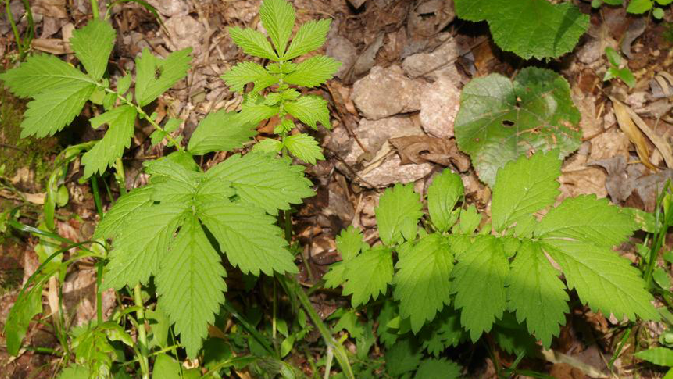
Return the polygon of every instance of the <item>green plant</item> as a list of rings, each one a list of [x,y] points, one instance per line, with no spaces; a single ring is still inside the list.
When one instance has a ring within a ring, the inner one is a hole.
[[[631,88],[635,85],[635,78],[632,72],[626,65],[622,63],[622,58],[620,54],[611,47],[607,47],[605,51],[606,56],[610,67],[608,69],[603,79],[605,82],[614,78],[618,78],[620,79]]]
[[[560,158],[564,157],[575,151],[581,144],[581,132],[579,128],[580,113],[576,108],[570,95],[570,86],[564,78],[551,70],[538,68],[525,68],[512,80],[497,74],[474,79],[465,86],[460,97],[460,107],[455,124],[455,131],[458,147],[464,152],[470,155],[475,170],[482,181],[490,186],[494,185],[497,171],[507,163],[530,151],[547,151],[558,148]]]
[[[662,19],[664,15],[664,11],[663,6],[670,5],[673,1],[671,0],[629,0],[627,8],[627,12],[633,14],[642,14],[648,12],[652,13],[652,16],[658,19]],[[609,5],[620,6],[624,6],[624,0],[592,0],[592,8],[599,8],[604,3]],[[654,6],[655,4],[661,6],[661,7]]]
[[[327,286],[334,287],[343,284],[343,295],[352,295],[352,306],[359,307],[388,293],[388,287],[392,285],[392,298],[399,303],[399,324],[408,319],[408,330],[423,337],[424,330],[434,334],[438,327],[434,320],[449,322],[447,331],[465,328],[471,341],[477,341],[485,333],[498,329],[496,339],[507,351],[521,351],[526,342],[517,336],[518,323],[547,348],[565,321],[565,315],[569,310],[567,289],[576,291],[581,301],[596,311],[622,318],[658,319],[659,315],[650,302],[652,298],[638,270],[613,251],[612,247],[623,242],[639,227],[630,214],[592,195],[566,199],[553,208],[557,198],[561,163],[557,149],[507,163],[497,174],[493,191],[490,221],[486,221],[474,206],[454,208],[464,194],[460,176],[447,170],[435,177],[427,192],[428,217],[424,217],[422,201],[411,185],[397,185],[384,193],[376,210],[379,234],[382,244],[371,247],[363,242],[361,234],[354,227],[344,231],[337,241],[343,261],[334,265],[325,277]],[[441,343],[435,348],[440,350],[460,340],[460,332],[448,332],[448,344]],[[559,277],[562,271],[565,283]]]
[[[341,63],[318,54],[297,63],[291,61],[322,47],[331,21],[311,21],[302,25],[290,42],[295,16],[293,6],[284,0],[265,0],[259,12],[270,39],[251,29],[230,28],[231,37],[246,53],[273,61],[266,68],[250,61],[238,64],[222,78],[236,91],[242,91],[248,82],[255,86],[245,94],[241,113],[214,112],[201,121],[185,150],[180,136],[172,135],[182,121],[171,118],[161,127],[155,114],[147,114],[143,109],[187,74],[190,49],[175,52],[160,60],[145,49],[137,59],[135,77],[128,73],[112,85],[106,75],[107,61],[115,39],[115,30],[106,22],[96,18],[74,33],[70,44],[86,73],[50,55],[37,55],[0,76],[11,91],[20,97],[32,97],[22,125],[22,136],[50,136],[67,126],[89,101],[105,110],[89,121],[94,128],[107,124],[109,130],[83,154],[84,179],[92,178],[92,186],[97,193],[97,176],[113,166],[123,180],[122,153],[130,144],[136,118],[153,125],[152,144],[167,140],[168,147],[177,150],[164,158],[144,163],[151,183],[122,196],[102,219],[93,236],[98,240],[113,239],[110,251],[92,256],[109,260],[104,269],[104,286],[121,290],[127,286],[132,292],[138,341],[133,347],[143,378],[149,377],[150,338],[144,326],[148,317],[162,313],[191,359],[196,358],[221,306],[245,327],[275,360],[273,366],[289,375],[280,358],[287,353],[287,345],[276,353],[254,327],[224,302],[226,272],[221,262],[223,254],[231,265],[256,278],[260,273],[275,276],[320,331],[331,355],[337,358],[347,378],[353,378],[344,348],[333,337],[311,305],[305,292],[287,274],[298,272],[288,246],[291,239],[291,206],[314,194],[301,166],[293,165],[289,154],[311,164],[324,157],[316,140],[307,133],[291,134],[297,120],[315,129],[318,123],[330,128],[330,116],[326,100],[314,95],[302,95],[293,86],[315,87],[330,79]],[[129,345],[117,323],[103,323],[100,319],[70,342],[64,341],[64,349],[74,345],[77,365],[63,371],[64,378],[83,371],[109,376],[113,364],[109,340],[119,340]],[[249,154],[235,154],[204,173],[194,160],[193,154],[240,149],[252,142],[259,121],[278,116],[280,140],[267,139],[255,145]],[[42,278],[19,297],[7,327],[15,337],[11,352],[15,355],[31,318],[40,312],[33,297],[40,298]],[[152,276],[156,285],[157,309],[147,313],[141,285],[148,285]],[[153,367],[163,374],[175,361],[160,353]],[[297,333],[285,335],[289,347],[306,333],[306,324]],[[33,228],[29,230],[63,242],[57,235]],[[101,356],[84,354],[93,343]],[[47,258],[44,265],[62,253],[61,249]],[[235,364],[223,362],[213,373]],[[124,311],[118,322],[130,317],[130,311]],[[53,271],[38,270],[40,279]],[[273,337],[279,325],[274,317]],[[52,214],[55,196],[50,194]],[[60,174],[54,175],[56,189]],[[279,213],[283,228],[277,225]]]
[[[579,39],[587,30],[589,23],[589,17],[581,13],[579,9],[570,2],[565,2],[558,4],[553,4],[545,0],[455,0],[456,16],[472,22],[487,21],[495,43],[505,51],[510,51],[525,59],[535,58],[539,59],[550,58],[556,58],[573,50]]]

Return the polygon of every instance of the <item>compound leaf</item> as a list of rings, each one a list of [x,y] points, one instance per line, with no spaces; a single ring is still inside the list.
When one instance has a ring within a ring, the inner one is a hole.
[[[176,83],[185,77],[190,66],[191,59],[190,54],[193,49],[189,48],[171,53],[166,59],[160,59],[151,54],[148,48],[145,48],[140,56],[136,60],[136,74],[135,95],[137,104],[142,107],[152,102]]]
[[[322,55],[318,55],[307,59],[298,64],[295,70],[290,74],[284,77],[284,82],[300,86],[313,87],[318,86],[324,83],[328,80],[332,78],[339,68],[342,63],[332,58]]]
[[[220,257],[211,244],[196,217],[190,216],[186,220],[176,237],[176,241],[162,261],[159,271],[156,276],[157,292],[159,296],[159,307],[164,311],[175,326],[175,332],[181,336],[181,343],[186,349],[189,357],[194,358],[200,349],[203,339],[208,335],[208,325],[214,323],[216,314],[224,300],[224,293],[226,286],[224,279],[226,273],[220,262]]]
[[[236,112],[229,112],[221,110],[216,112],[210,113],[200,122],[189,141],[188,150],[193,154],[200,155],[215,151],[231,151],[238,148],[241,148],[257,134],[256,125],[251,123],[244,122]]]
[[[264,209],[268,214],[276,214],[278,210],[286,210],[290,208],[290,204],[300,204],[303,198],[313,196],[312,183],[303,176],[304,167],[294,165],[287,159],[278,159],[264,153],[250,153],[243,156],[237,154],[232,156],[207,172],[206,177],[216,177],[222,180],[228,181],[235,190],[242,202]]]
[[[30,57],[17,68],[11,69],[4,73],[0,74],[0,80],[3,80],[14,95],[21,97],[34,97],[39,94],[48,90],[68,87],[73,84],[81,82],[92,84],[96,83],[84,74],[69,64],[52,55],[41,54]]]
[[[270,118],[278,114],[279,110],[279,106],[272,106],[266,105],[262,103],[258,103],[251,101],[247,101],[243,103],[241,112],[239,117],[240,117],[242,122],[253,124],[256,127],[259,122],[265,119]]]
[[[275,47],[279,57],[282,57],[284,53],[295,23],[295,12],[293,6],[285,0],[264,0],[260,8],[259,13],[262,23]]]
[[[432,183],[429,187],[427,193],[428,212],[435,227],[441,232],[447,231],[456,221],[453,212],[452,212],[458,200],[463,196],[464,189],[461,177],[446,168],[441,174],[434,177]]]
[[[568,312],[568,295],[565,290],[565,286],[558,276],[559,272],[553,268],[542,250],[541,246],[531,241],[524,240],[519,249],[511,268],[508,284],[508,298],[509,308],[516,311],[517,320],[522,323],[525,319],[528,331],[542,341],[543,346],[550,347],[552,337],[559,334],[559,326],[565,322],[565,317],[564,313]]]
[[[154,205],[148,204],[135,210],[134,214],[129,214],[114,241],[107,272],[105,276],[106,287],[119,289],[126,285],[132,286],[138,283],[147,283],[150,276],[157,274],[161,262],[164,258],[172,242],[175,232],[180,225],[184,217],[184,213],[188,204],[166,204]]]
[[[226,255],[232,265],[238,267],[245,273],[250,273],[257,276],[260,271],[268,275],[287,272],[293,273],[297,272],[292,255],[287,249],[287,243],[282,236],[282,230],[275,225],[276,219],[272,216],[265,214],[262,210],[248,204],[241,204],[218,201],[197,201],[197,209],[200,219],[217,240],[221,249]]]
[[[499,47],[506,51],[511,51],[525,59],[533,58],[556,58],[573,50],[579,39],[587,30],[589,23],[589,16],[585,15],[575,6],[569,2],[553,4],[545,0],[520,0],[516,1],[500,0],[487,1],[483,0],[456,0],[456,10],[459,17],[474,21],[487,20],[495,42]]]
[[[356,257],[361,251],[365,251],[369,249],[369,247],[364,241],[361,231],[353,226],[351,226],[342,231],[340,235],[336,239],[337,248],[342,257],[342,260],[346,262]]]
[[[346,282],[343,286],[343,295],[352,295],[352,301],[353,307],[367,303],[370,297],[375,300],[380,294],[385,294],[388,284],[392,283],[393,275],[393,270],[392,253],[389,249],[379,246],[362,253],[351,260],[346,265],[344,275]]]
[[[58,379],[90,379],[90,372],[88,368],[84,366],[80,365],[73,364],[62,371],[58,377]]]
[[[311,136],[302,132],[300,134],[292,135],[285,138],[284,145],[292,155],[303,161],[312,165],[316,164],[317,160],[325,160],[322,151],[316,140]]]
[[[91,20],[84,28],[74,30],[70,42],[71,47],[91,78],[97,81],[101,79],[106,72],[108,60],[114,46],[114,42],[117,34],[110,24],[100,19]]]
[[[417,333],[426,322],[431,321],[442,308],[450,303],[451,288],[450,283],[450,278],[453,267],[453,255],[449,249],[447,240],[439,234],[432,234],[423,238],[406,254],[401,255],[396,267],[398,271],[395,276],[394,283],[394,298],[400,302],[400,316],[404,318],[410,318],[411,325],[413,332]]]
[[[557,179],[560,175],[561,162],[558,158],[558,152],[552,150],[551,152],[535,154],[529,159],[524,156],[519,157],[516,161],[511,161],[498,171],[493,189],[492,206],[492,220],[495,231],[500,232],[515,223],[521,223],[523,219],[553,204],[560,193]]]
[[[73,121],[75,117],[81,113],[82,109],[96,88],[95,84],[82,81],[74,81],[61,86],[35,95],[34,100],[28,103],[28,108],[24,116],[24,120],[21,124],[22,131],[21,138],[29,136],[44,137],[48,135],[52,135],[59,131]]]
[[[97,142],[93,148],[82,156],[82,164],[85,166],[83,178],[86,179],[96,173],[102,173],[118,159],[123,155],[124,149],[130,146],[134,130],[134,125],[137,113],[134,107],[127,105],[122,105],[98,116],[89,120],[94,128],[107,123],[109,127],[103,139]]]
[[[319,122],[326,128],[331,129],[330,117],[330,113],[327,107],[327,101],[319,96],[311,95],[301,97],[295,101],[288,101],[284,103],[285,110],[290,114],[298,119],[305,124],[317,130],[317,123]]]
[[[631,320],[635,320],[636,315],[646,319],[658,320],[659,316],[652,304],[652,296],[647,290],[640,273],[636,268],[632,267],[629,261],[619,256],[608,248],[595,245],[590,242],[560,239],[542,239],[542,247],[562,269],[567,281],[568,288],[576,290],[582,302],[587,303],[592,309],[600,311],[606,315],[613,314],[619,319],[626,317]]]
[[[283,58],[287,60],[290,60],[320,48],[325,42],[326,36],[329,30],[331,23],[331,19],[324,19],[317,21],[308,21],[302,25],[292,40],[288,49]]]
[[[265,88],[276,83],[279,79],[272,75],[263,67],[256,63],[247,61],[239,63],[221,77],[233,91],[238,92],[243,91],[245,85],[249,83],[253,83],[257,86],[258,83]]]
[[[278,61],[278,57],[274,51],[273,48],[265,36],[261,33],[255,30],[249,29],[242,29],[238,27],[231,27],[229,30],[230,35],[235,44],[242,48],[245,53],[256,57],[269,59],[274,61]]]
[[[456,294],[454,302],[455,309],[461,309],[461,323],[469,332],[471,340],[475,341],[485,332],[490,331],[496,319],[501,317],[507,305],[507,298],[505,285],[509,270],[509,264],[501,245],[494,236],[487,235],[479,235],[474,237],[469,250],[460,255],[460,259],[453,271],[453,290]]]
[[[513,82],[498,74],[472,80],[463,90],[460,101],[461,105],[455,124],[455,132],[459,148],[470,155],[474,166],[481,180],[491,186],[495,185],[496,171],[507,163],[530,151],[548,151],[558,148],[560,156],[564,157],[579,148],[581,133],[577,126],[581,115],[572,102],[569,85],[565,79],[551,70],[531,67],[523,69]]]
[[[414,240],[417,234],[418,222],[423,214],[419,195],[414,192],[412,184],[403,185],[397,184],[391,189],[387,189],[381,197],[375,212],[381,240],[384,244],[390,246],[398,243],[402,243],[404,239],[409,240]]]

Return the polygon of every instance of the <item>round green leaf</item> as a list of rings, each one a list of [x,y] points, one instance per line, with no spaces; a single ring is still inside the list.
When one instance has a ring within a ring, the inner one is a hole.
[[[574,105],[570,96],[570,89],[566,80],[551,70],[531,67],[523,69],[513,81],[497,74],[475,79],[466,85],[461,95],[460,108],[455,125],[455,132],[459,148],[470,155],[474,166],[481,180],[493,187],[497,170],[522,155],[530,152],[547,151],[558,148],[562,158],[579,148],[581,140],[581,132],[578,126],[580,114]]]

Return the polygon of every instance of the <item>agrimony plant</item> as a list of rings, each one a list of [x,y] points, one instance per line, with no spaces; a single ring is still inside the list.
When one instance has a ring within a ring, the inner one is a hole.
[[[446,308],[460,311],[460,325],[467,330],[472,341],[478,340],[482,334],[491,331],[495,323],[511,312],[543,346],[549,347],[569,311],[567,290],[575,290],[581,301],[594,310],[632,320],[636,318],[657,319],[658,314],[650,302],[652,298],[639,272],[629,262],[612,251],[612,247],[625,241],[639,227],[630,214],[592,195],[569,198],[554,206],[559,193],[560,162],[557,150],[514,160],[498,171],[493,192],[490,222],[485,223],[475,207],[455,208],[464,193],[460,176],[447,170],[435,178],[427,193],[428,217],[424,215],[421,199],[411,185],[398,185],[384,193],[375,212],[382,244],[372,247],[364,243],[359,232],[353,228],[344,231],[337,242],[344,261],[334,265],[325,277],[328,287],[343,284],[343,295],[352,295],[353,306],[357,307],[386,294],[389,286],[393,287],[392,296],[399,304],[399,317],[408,319],[414,335]],[[566,283],[559,278],[562,272]]]

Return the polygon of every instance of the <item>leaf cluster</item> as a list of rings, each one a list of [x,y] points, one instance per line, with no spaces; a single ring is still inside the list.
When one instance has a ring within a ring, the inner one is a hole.
[[[287,210],[290,206],[313,194],[310,181],[303,177],[303,167],[291,165],[288,159],[279,159],[260,153],[233,156],[204,173],[198,167],[187,152],[176,152],[168,157],[148,163],[146,169],[151,178],[149,184],[122,197],[108,213],[96,230],[95,238],[113,238],[113,248],[104,277],[106,286],[119,289],[126,285],[147,284],[150,277],[154,275],[159,299],[159,306],[172,322],[190,357],[195,357],[207,332],[207,325],[212,323],[224,299],[226,273],[220,261],[219,251],[224,253],[231,265],[253,275],[296,272],[292,254],[288,251],[286,242],[274,216],[280,210]]]
[[[459,176],[447,170],[435,177],[427,192],[428,217],[424,216],[420,195],[414,192],[412,185],[397,185],[384,193],[375,212],[382,244],[371,247],[364,243],[360,232],[354,228],[347,229],[338,237],[337,244],[343,260],[332,267],[325,277],[328,287],[343,284],[343,294],[352,296],[353,307],[358,307],[387,293],[392,285],[392,298],[399,303],[399,317],[408,320],[412,333],[417,333],[445,309],[460,311],[460,325],[467,330],[473,342],[492,329],[494,324],[510,313],[547,348],[565,321],[569,301],[568,290],[575,290],[581,301],[594,310],[632,320],[636,318],[657,319],[658,315],[650,302],[652,298],[638,270],[611,249],[624,241],[639,227],[630,214],[592,195],[566,199],[556,206],[561,162],[557,150],[517,159],[498,171],[493,192],[490,222],[485,222],[474,206],[455,208],[463,195],[462,181]]]
[[[84,27],[74,31],[69,43],[86,73],[52,55],[33,55],[18,67],[1,74],[0,78],[15,95],[30,99],[22,125],[21,137],[33,136],[42,137],[55,134],[71,123],[82,111],[87,102],[103,105],[104,112],[90,120],[91,126],[97,129],[104,125],[109,126],[105,136],[82,157],[85,179],[96,173],[102,173],[116,161],[131,144],[136,119],[140,117],[148,120],[159,132],[152,140],[156,143],[178,126],[174,121],[165,130],[156,124],[156,115],[146,115],[142,108],[153,101],[185,76],[189,67],[191,48],[172,53],[164,59],[156,58],[146,48],[136,60],[135,88],[133,93],[128,93],[134,78],[129,74],[116,81],[116,90],[111,87],[109,79],[105,78],[108,60],[116,38],[116,32],[105,20],[93,19]]]
[[[331,23],[329,19],[307,22],[300,26],[290,41],[295,24],[295,11],[291,4],[284,0],[265,0],[260,9],[260,17],[269,37],[255,30],[236,27],[228,28],[233,41],[246,53],[269,61],[265,66],[249,61],[237,64],[221,77],[233,91],[242,92],[249,83],[253,86],[245,95],[241,112],[237,115],[239,123],[257,125],[260,121],[274,117],[279,119],[273,132],[282,136],[281,140],[267,139],[256,145],[253,150],[277,153],[286,150],[295,157],[312,165],[324,158],[317,142],[311,135],[305,133],[289,134],[296,127],[295,119],[316,130],[319,122],[324,128],[331,128],[330,115],[326,100],[319,96],[302,94],[295,87],[317,87],[333,77],[342,63],[329,57],[317,54],[304,58],[303,56],[318,49],[323,45]],[[207,149],[201,149],[205,151],[218,148],[215,143]]]

